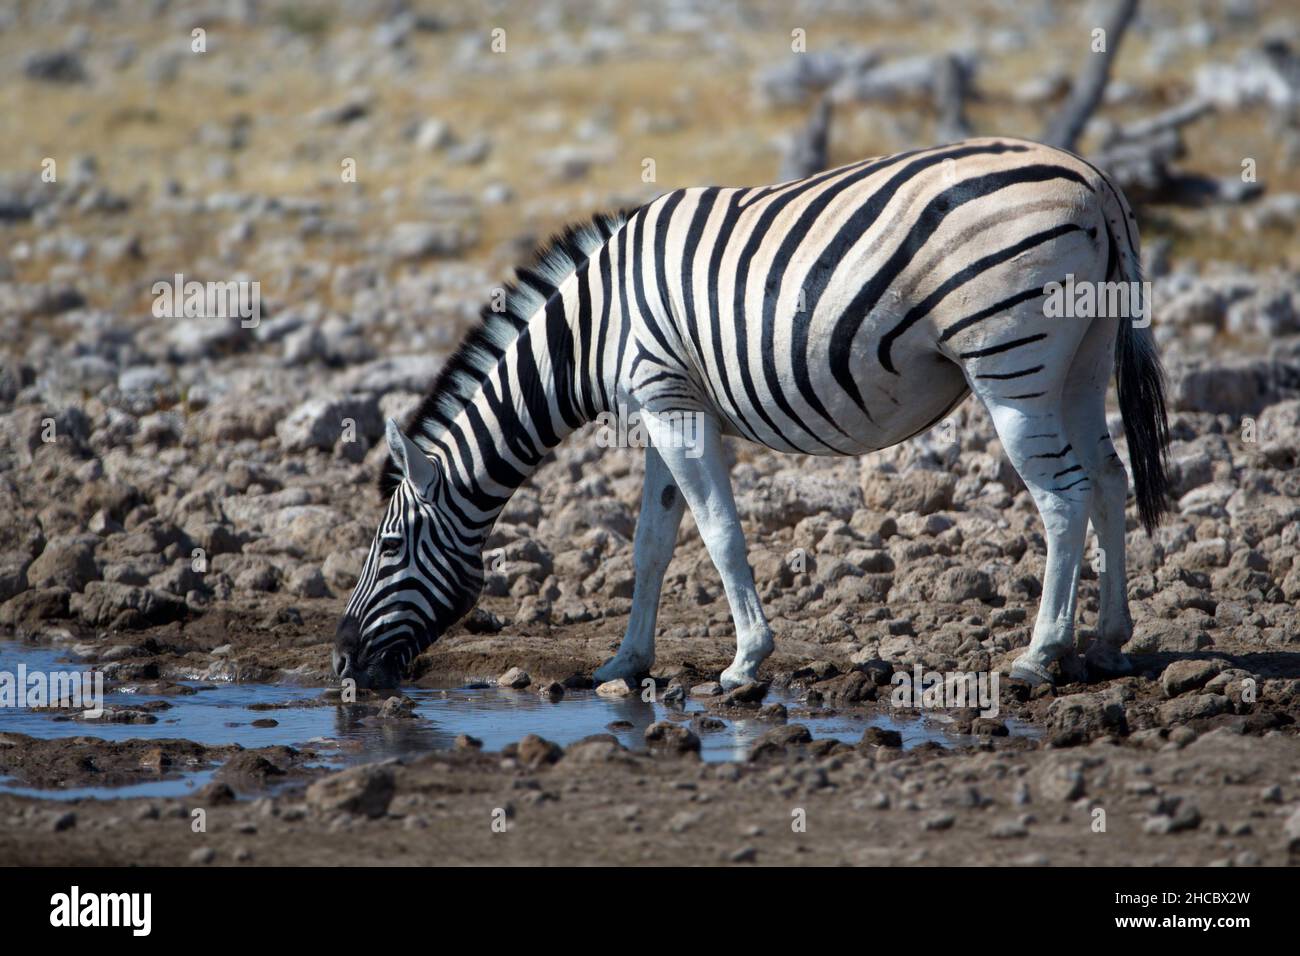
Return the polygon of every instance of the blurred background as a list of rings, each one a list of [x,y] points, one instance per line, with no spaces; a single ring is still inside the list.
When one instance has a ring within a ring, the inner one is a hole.
[[[762,184],[809,165],[798,136],[827,101],[824,160],[832,165],[974,133],[1043,138],[1093,58],[1094,35],[1124,4],[1021,0],[745,2],[367,2],[11,0],[0,11],[0,221],[4,226],[0,281],[68,283],[86,303],[126,318],[148,308],[150,282],[180,270],[197,278],[257,277],[268,313],[302,312],[313,323],[361,321],[366,342],[332,342],[342,360],[369,349],[442,347],[532,243],[568,220],[693,184]],[[1143,228],[1156,276],[1171,268],[1295,269],[1300,89],[1296,7],[1282,0],[1143,1],[1121,36],[1109,36],[1114,74],[1075,149],[1121,162],[1131,198],[1143,201]],[[1187,112],[1137,155],[1110,148],[1126,130],[1172,111]],[[12,322],[30,310],[10,292],[2,303],[11,347],[30,332]],[[1170,175],[1236,181],[1237,189],[1170,187]],[[41,181],[45,160],[57,163],[57,182]],[[1255,184],[1240,180],[1249,159]]]

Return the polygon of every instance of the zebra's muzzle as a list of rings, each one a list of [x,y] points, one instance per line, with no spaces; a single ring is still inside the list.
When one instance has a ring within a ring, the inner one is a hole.
[[[376,653],[370,648],[363,645],[360,626],[355,619],[345,616],[339,623],[336,633],[335,646],[332,652],[332,668],[338,680],[353,679],[359,688],[391,688],[399,685],[402,671],[398,658],[391,653]]]
[[[359,648],[360,628],[355,619],[345,616],[339,623],[336,631],[335,646],[332,651],[332,666],[335,676],[341,680],[356,677],[357,656]]]

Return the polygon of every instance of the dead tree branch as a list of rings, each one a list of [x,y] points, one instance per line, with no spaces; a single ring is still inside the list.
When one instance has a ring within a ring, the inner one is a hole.
[[[1073,151],[1087,123],[1101,102],[1110,79],[1112,62],[1120,47],[1122,38],[1136,12],[1138,0],[1117,0],[1104,27],[1104,51],[1090,54],[1070,95],[1060,111],[1044,132],[1041,142]]]

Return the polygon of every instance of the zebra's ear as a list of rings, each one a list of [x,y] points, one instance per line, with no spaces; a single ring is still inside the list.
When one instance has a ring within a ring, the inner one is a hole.
[[[386,421],[385,435],[391,457],[395,465],[423,498],[430,499],[437,476],[437,471],[433,464],[413,441],[403,433],[395,421],[390,418]]]

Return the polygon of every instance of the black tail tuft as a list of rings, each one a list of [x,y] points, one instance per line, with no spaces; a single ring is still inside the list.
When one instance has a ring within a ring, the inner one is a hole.
[[[1149,535],[1170,507],[1167,449],[1169,438],[1164,391],[1164,376],[1152,337],[1147,330],[1136,328],[1131,319],[1123,319],[1117,336],[1115,361],[1118,396],[1128,448],[1140,518]]]

